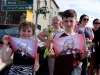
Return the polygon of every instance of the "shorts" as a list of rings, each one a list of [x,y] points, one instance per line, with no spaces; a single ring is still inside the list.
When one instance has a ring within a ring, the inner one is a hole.
[[[27,65],[12,65],[11,67],[8,75],[33,75],[34,73],[33,65],[31,66],[27,66],[29,65],[25,66]]]

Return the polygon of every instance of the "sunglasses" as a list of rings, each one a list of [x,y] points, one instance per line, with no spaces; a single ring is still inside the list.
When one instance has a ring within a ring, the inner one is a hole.
[[[84,21],[88,21],[90,19],[83,19]]]
[[[94,24],[100,24],[100,22],[94,22]]]

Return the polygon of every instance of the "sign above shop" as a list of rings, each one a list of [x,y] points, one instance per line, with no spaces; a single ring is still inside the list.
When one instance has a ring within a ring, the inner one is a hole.
[[[1,11],[20,11],[33,10],[33,0],[2,0],[2,4]]]

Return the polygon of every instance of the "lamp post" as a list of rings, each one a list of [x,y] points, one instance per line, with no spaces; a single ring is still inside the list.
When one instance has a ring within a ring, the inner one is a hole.
[[[36,26],[37,29],[38,20],[39,10],[40,6],[40,2],[44,2],[46,7],[47,5],[47,1],[45,0],[43,1],[37,0],[37,4],[36,13],[36,24],[35,22]]]
[[[40,3],[40,0],[37,0],[37,4],[36,13],[36,21],[35,25],[36,23],[36,28],[37,28],[38,16],[39,12],[38,11]]]

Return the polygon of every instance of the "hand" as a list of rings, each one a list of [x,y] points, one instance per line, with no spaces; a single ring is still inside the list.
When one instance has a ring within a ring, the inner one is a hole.
[[[90,46],[91,48],[95,47],[95,43],[91,43]]]
[[[35,63],[34,66],[34,71],[36,72],[39,68],[39,63]]]
[[[47,47],[50,47],[52,44],[51,45],[52,41],[53,40],[48,40],[43,44]]]
[[[2,39],[4,45],[8,45],[9,41],[9,36],[8,35],[4,35]]]
[[[84,51],[83,55],[82,53],[81,55],[81,59],[83,59],[90,56],[90,52],[91,51],[88,50]]]
[[[86,38],[86,43],[91,43],[93,41],[88,38]]]
[[[84,53],[85,57],[89,57],[90,55],[90,50],[86,50]]]

